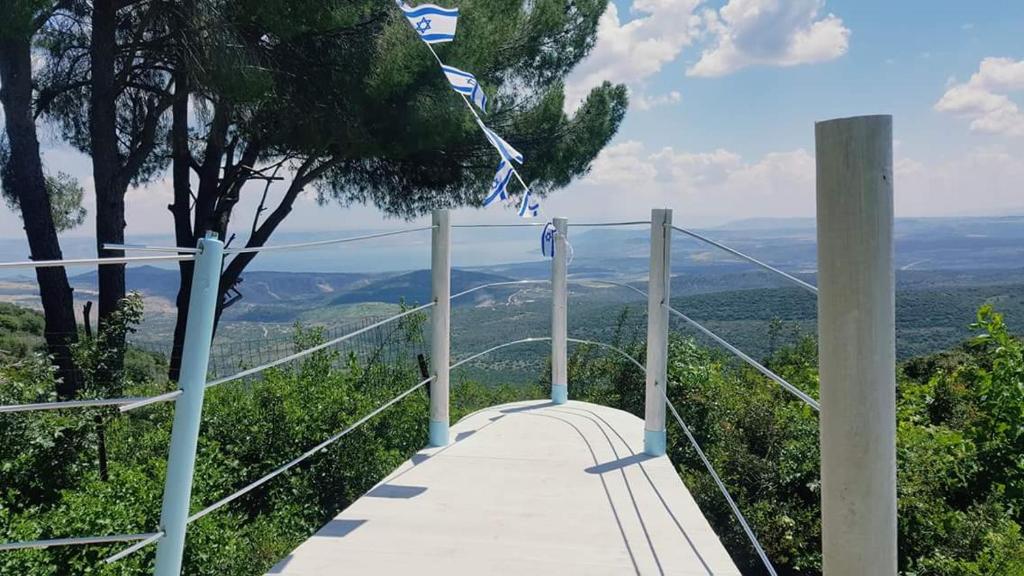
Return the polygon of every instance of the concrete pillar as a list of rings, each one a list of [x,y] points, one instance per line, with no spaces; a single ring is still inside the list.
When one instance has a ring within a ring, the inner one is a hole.
[[[645,453],[652,456],[663,456],[666,451],[666,409],[664,396],[657,386],[664,386],[667,394],[667,366],[669,315],[672,217],[671,209],[653,209],[651,219],[651,232],[648,295],[648,317],[645,402]]]
[[[552,261],[552,322],[551,326],[552,346],[551,400],[556,404],[564,404],[568,401],[567,352],[567,301],[568,295],[567,284],[568,220],[564,218],[553,218],[553,224],[555,229],[554,244],[554,253]]]
[[[865,116],[816,123],[819,354],[821,410],[820,415],[823,550],[823,573],[828,576],[896,576],[897,568],[896,437],[895,392],[895,303],[894,299],[892,118],[888,116]]]
[[[432,217],[432,257],[431,266],[432,292],[434,305],[432,310],[431,371],[434,378],[430,384],[429,445],[435,447],[446,446],[449,442],[449,392],[451,267],[450,220],[448,210],[434,210]]]
[[[165,534],[157,543],[155,576],[179,576],[181,572],[197,447],[216,309],[218,301],[220,276],[223,254],[223,243],[211,234],[198,242],[199,252],[195,261],[179,382],[182,395],[176,398],[161,514],[160,528]]]

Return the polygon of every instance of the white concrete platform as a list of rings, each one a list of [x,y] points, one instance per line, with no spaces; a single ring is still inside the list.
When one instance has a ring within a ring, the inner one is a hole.
[[[642,454],[643,421],[630,414],[606,407],[573,401],[559,407],[548,402],[526,402],[491,408],[469,416],[451,429],[452,444],[444,448],[423,450],[307,540],[268,573],[273,575],[314,576],[365,574],[452,575],[516,574],[528,575],[617,574],[734,575],[740,574],[666,457],[650,458]]]

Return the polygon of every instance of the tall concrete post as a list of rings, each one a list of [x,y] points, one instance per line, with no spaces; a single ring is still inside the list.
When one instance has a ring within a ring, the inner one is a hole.
[[[671,209],[653,209],[651,217],[651,232],[648,295],[648,315],[645,405],[645,453],[652,456],[663,456],[666,451],[666,408],[664,396],[657,386],[664,386],[667,394],[667,362],[668,346],[671,252],[672,214]]]
[[[432,250],[431,269],[433,305],[432,311],[431,368],[432,379],[430,387],[429,445],[435,447],[446,446],[449,442],[449,396],[451,268],[450,219],[448,210],[434,210],[432,216]]]
[[[816,124],[819,360],[821,405],[820,420],[823,551],[823,572],[828,576],[894,576],[897,572],[896,430],[895,399],[895,304],[894,300],[892,116],[867,116],[832,120]]]
[[[564,218],[553,218],[554,232],[554,253],[552,261],[552,321],[551,328],[552,346],[551,401],[556,404],[563,404],[568,401],[567,350],[567,301],[568,295],[567,282],[568,220]]]
[[[176,399],[161,514],[160,528],[165,534],[157,543],[155,576],[179,576],[181,572],[197,447],[217,302],[224,244],[210,233],[198,243],[199,252],[195,261],[179,382],[182,394]]]

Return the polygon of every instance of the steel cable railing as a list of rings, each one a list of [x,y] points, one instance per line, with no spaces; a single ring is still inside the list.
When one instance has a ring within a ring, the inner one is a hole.
[[[291,469],[343,438],[363,424],[408,396],[434,379],[430,377],[421,381],[361,418],[338,433],[330,437],[302,454],[231,494],[217,501],[187,518],[188,525],[223,507]],[[135,545],[107,558],[106,562],[111,563],[123,558],[130,554],[143,548],[147,545],[157,541],[158,537]]]
[[[184,519],[186,526],[222,508],[286,472],[348,435],[360,426],[434,380],[434,375],[418,383],[307,451],[238,490]],[[81,265],[98,265],[187,261],[200,259],[202,248],[192,248],[119,244],[104,246],[113,250],[156,252],[177,252],[173,255],[7,263],[0,263],[0,268],[33,268]],[[54,539],[0,544],[0,551],[59,546],[134,542],[131,546],[107,558],[106,562],[114,562],[160,540],[165,534],[162,530],[153,533]],[[244,378],[299,359],[400,319],[435,306],[436,301],[408,310],[325,342],[229,376],[206,381],[205,386],[210,387]],[[183,395],[183,389],[151,397],[77,400],[59,402],[0,406],[0,413],[112,406],[124,412],[161,402],[174,400]],[[774,575],[775,571],[738,507],[702,450],[661,387],[657,386],[666,403],[717,484],[769,572]],[[818,402],[706,328],[665,303],[670,313],[686,321],[813,408],[819,410]],[[269,251],[307,249],[437,229],[436,225],[342,238],[293,244],[223,250],[223,254],[248,254]],[[787,279],[812,293],[818,290],[804,281],[733,249],[695,233],[673,226],[675,230],[715,246]],[[452,363],[447,368],[452,370],[498,350],[521,344],[552,341],[553,337],[530,337],[500,344]],[[552,280],[518,280],[484,284],[450,295],[449,301],[489,288],[534,284],[551,284]],[[591,340],[567,337],[563,332],[560,337],[566,342],[593,345],[617,352],[646,374],[645,366],[620,347]],[[581,278],[565,281],[577,283],[590,282],[625,288],[647,298],[648,293],[630,284],[608,280]],[[457,225],[452,228],[537,227],[545,223]],[[650,221],[570,224],[576,227],[593,227],[649,225]]]
[[[200,511],[188,517],[188,523],[194,522],[235,500],[280,475],[341,439],[366,422],[411,394],[418,389],[435,379],[431,376],[414,385],[391,400],[377,408],[343,430],[311,448],[298,457],[279,467],[230,495],[221,499]]]
[[[252,247],[233,249],[227,248],[223,251],[225,255],[235,254],[254,253],[288,250],[307,249],[387,237],[422,231],[431,230],[434,226],[424,226],[356,236],[289,244]],[[104,244],[104,249],[130,251],[171,252],[188,253],[198,253],[198,249],[194,248],[157,246],[129,244]]]
[[[615,227],[622,226],[645,225],[650,225],[650,220],[645,220],[643,221],[633,221],[611,222],[572,223],[568,223],[568,227]]]
[[[139,263],[146,264],[161,262],[172,262],[191,261],[196,259],[196,254],[179,254],[175,255],[126,257],[95,258],[89,259],[73,259],[5,262],[0,264],[0,270],[7,269],[28,268],[26,269],[48,268],[70,266],[111,265],[122,265]]]
[[[704,452],[668,397],[664,388],[655,383],[655,387],[659,390],[669,409],[716,484],[743,530],[752,544],[765,567],[772,576],[777,576],[775,569],[757,538],[755,533],[748,523],[723,482]]]
[[[672,229],[703,242],[716,247],[742,259],[747,261],[783,278],[805,290],[817,295],[818,291],[816,287],[785,272],[732,248],[697,233],[677,226],[672,226]]]
[[[516,345],[536,342],[551,341],[551,337],[532,337],[508,342],[495,346],[476,354],[470,356],[454,363],[449,366],[450,370],[454,369],[488,354],[501,349]]]
[[[669,409],[683,430],[687,438],[712,477],[725,498],[732,512],[741,526],[769,573],[773,576],[778,576],[774,568],[758,539],[718,474],[691,432],[684,422],[667,396],[664,387],[655,382],[655,387],[659,390]],[[593,345],[612,350],[623,356],[646,373],[646,368],[634,357],[622,349],[612,345],[596,341],[582,339],[568,338],[570,342]]]
[[[816,411],[820,411],[819,402],[786,380],[728,342],[704,326],[672,307],[667,306],[670,313],[684,320],[695,328],[715,341],[739,358],[804,402]],[[649,293],[628,284],[600,279],[576,279],[569,282],[588,282],[601,283],[624,288],[631,290],[647,298]]]
[[[408,310],[339,337],[300,351],[290,355],[232,375],[207,382],[208,388],[257,374],[266,370],[301,358],[336,345],[364,333],[392,322],[432,307],[435,303],[429,303]]]
[[[144,402],[153,403],[155,398],[136,397],[130,398],[96,399],[63,401],[14,405],[6,405],[0,406],[0,413],[11,413],[65,409],[102,407],[117,406],[121,407],[133,405],[138,405]]]
[[[0,551],[9,551],[31,549],[42,549],[60,546],[75,546],[96,545],[137,541],[146,541],[159,536],[161,532],[142,534],[125,534],[102,536],[59,538],[44,540],[0,543]]]
[[[490,283],[473,287],[450,296],[448,300],[454,300],[461,297],[484,289],[496,287],[521,285],[538,284],[550,284],[550,280],[521,280],[517,281],[507,281]]]
[[[567,282],[572,283],[580,284],[585,283],[596,283],[628,289],[641,295],[646,298],[648,297],[648,293],[636,287],[629,284],[601,279],[583,278],[575,279],[570,277]]]
[[[816,411],[820,412],[819,402],[774,372],[764,366],[704,326],[672,307],[666,304],[669,313],[682,319],[695,328],[718,343],[761,373],[781,386],[791,394],[799,399]]]

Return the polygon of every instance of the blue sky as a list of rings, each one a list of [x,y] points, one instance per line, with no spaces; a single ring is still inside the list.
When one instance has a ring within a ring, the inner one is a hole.
[[[946,216],[1024,213],[1024,51],[1024,2],[941,0],[616,0],[605,14],[594,53],[568,78],[569,109],[594,84],[604,79],[628,84],[634,102],[617,138],[595,162],[590,175],[544,201],[544,217],[562,215],[577,219],[643,218],[657,205],[674,208],[677,222],[707,226],[752,216],[813,216],[813,125],[816,120],[863,114],[889,113],[895,116],[897,216]],[[301,200],[284,228],[289,231],[382,228],[405,225],[384,219],[372,208],[317,207],[311,195]],[[170,234],[168,180],[129,192],[128,235]],[[49,168],[72,172],[91,190],[88,163],[84,158],[50,141],[44,154]],[[488,210],[459,210],[453,218],[462,222],[514,222],[514,213],[493,207]],[[15,237],[22,233],[14,215],[0,207],[0,236]],[[91,222],[72,234],[89,235]],[[244,199],[239,210],[252,209]]]

